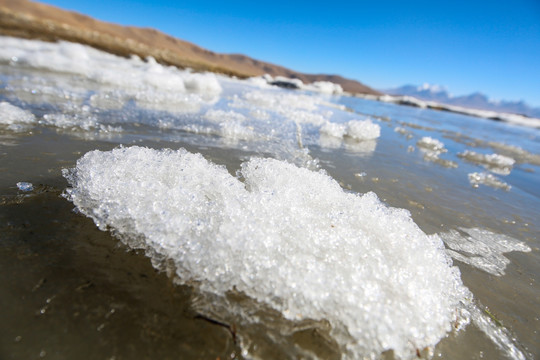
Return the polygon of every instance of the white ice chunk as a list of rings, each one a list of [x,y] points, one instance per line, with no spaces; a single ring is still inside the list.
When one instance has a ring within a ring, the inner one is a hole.
[[[184,83],[187,90],[200,94],[209,95],[218,95],[222,92],[222,88],[215,74],[211,73],[196,73],[192,74],[188,74],[184,75]]]
[[[325,135],[337,138],[342,138],[345,134],[346,130],[346,126],[343,124],[336,123],[330,122],[326,122],[319,130],[321,135]]]
[[[449,248],[448,253],[455,259],[480,269],[494,275],[501,276],[505,274],[504,270],[511,261],[503,255],[513,251],[530,252],[531,250],[525,243],[505,235],[501,234],[497,234],[486,230],[475,228],[468,229],[460,228],[466,235],[454,230],[445,233],[439,234],[445,243]]]
[[[512,188],[510,185],[489,173],[481,173],[475,172],[473,173],[469,173],[468,176],[469,181],[473,187],[477,188],[481,184],[492,187],[498,189],[502,189],[508,191]]]
[[[205,113],[204,118],[211,121],[215,123],[230,122],[235,122],[239,123],[243,122],[247,119],[243,114],[233,111],[226,111],[222,110],[210,109]]]
[[[17,188],[21,191],[26,191],[24,192],[32,191],[33,189],[33,184],[29,182],[19,182],[15,185],[17,185]]]
[[[334,82],[324,81],[317,81],[312,83],[305,87],[306,89],[317,91],[324,94],[341,94],[343,93],[343,89],[341,85],[333,83]]]
[[[280,161],[268,159],[253,159],[243,164],[238,175],[244,182],[233,176],[223,167],[210,163],[200,155],[181,150],[175,151],[130,147],[107,152],[93,151],[79,159],[75,168],[63,173],[71,185],[67,195],[80,211],[93,219],[101,229],[111,228],[127,244],[146,248],[156,264],[165,261],[174,264],[179,282],[199,283],[202,290],[220,295],[234,289],[274,308],[291,320],[312,319],[329,321],[332,327],[331,333],[347,357],[375,357],[392,348],[398,357],[416,357],[416,349],[434,345],[450,331],[459,314],[459,302],[471,293],[461,284],[459,272],[446,254],[440,237],[425,235],[412,220],[408,211],[384,206],[373,192],[361,195],[343,191],[339,184],[323,172],[314,172]],[[245,313],[243,321],[259,321],[258,317]]]
[[[380,127],[378,124],[374,124],[371,120],[352,120],[343,124],[326,121],[319,130],[320,134],[340,138],[346,136],[352,139],[359,140],[373,140],[380,137]]]
[[[8,129],[15,131],[24,129],[36,121],[35,116],[30,112],[22,109],[7,102],[0,102],[0,125],[7,125]]]
[[[446,153],[448,151],[445,147],[443,143],[439,140],[429,137],[423,137],[417,142],[417,146],[424,155],[424,160],[436,163],[445,167],[451,168],[455,168],[458,166],[456,162],[449,160],[439,158],[442,153]]]
[[[440,153],[447,152],[447,149],[445,149],[444,144],[439,140],[429,137],[423,137],[417,142],[417,146],[424,149],[440,154]]]
[[[196,101],[203,102],[212,101],[223,91],[215,73],[193,73],[170,66],[160,65],[154,58],[149,57],[144,61],[137,57],[125,59],[84,45],[62,41],[52,43],[35,40],[26,40],[0,36],[0,61],[10,61],[13,57],[17,58],[16,66],[23,65],[35,68],[79,75],[103,85],[113,86],[138,99],[140,103],[150,106],[163,101],[169,106],[178,99],[178,94],[198,94],[198,98],[193,97],[189,99],[191,104]]]
[[[510,174],[512,168],[515,163],[514,159],[507,156],[502,155],[493,153],[494,154],[483,154],[468,150],[466,150],[462,153],[457,155],[471,162],[483,165],[485,168],[495,173],[502,175],[506,175]]]
[[[374,123],[370,120],[352,120],[347,123],[346,134],[347,136],[357,140],[372,140],[376,139],[380,137],[380,126]]]
[[[251,127],[244,126],[237,122],[225,122],[220,124],[220,135],[228,139],[235,140],[254,140],[257,136]]]
[[[322,114],[315,112],[308,111],[302,110],[292,110],[284,114],[287,118],[299,124],[311,124],[316,126],[320,126],[326,122],[326,117]]]
[[[401,127],[397,126],[399,127],[395,127],[394,130],[396,132],[404,135],[409,134],[409,130],[408,132],[405,128]]]

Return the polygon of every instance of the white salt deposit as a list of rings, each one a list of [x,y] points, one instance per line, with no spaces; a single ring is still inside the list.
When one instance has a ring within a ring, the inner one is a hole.
[[[7,102],[0,102],[0,125],[7,125],[7,128],[14,131],[25,130],[29,125],[33,124],[36,120],[34,115],[28,111],[22,109]]]
[[[468,176],[469,181],[473,187],[479,187],[480,184],[492,187],[496,189],[502,189],[508,191],[511,189],[511,186],[505,182],[491,174],[483,172],[484,173],[473,172],[475,173],[469,173]]]
[[[289,320],[327,319],[332,327],[332,334],[347,357],[375,357],[392,348],[398,357],[415,358],[417,349],[433,346],[450,331],[459,314],[460,301],[471,295],[461,282],[459,272],[451,263],[440,238],[424,234],[412,220],[408,211],[384,206],[373,192],[362,195],[347,193],[331,178],[323,172],[314,172],[280,161],[268,159],[253,159],[243,164],[237,178],[229,174],[225,168],[208,162],[201,155],[189,153],[182,149],[177,151],[130,147],[107,152],[93,151],[79,159],[75,168],[63,172],[71,186],[66,195],[82,213],[92,218],[102,231],[108,228],[126,243],[146,249],[156,263],[174,263],[179,281],[185,283],[199,283],[202,290],[221,295],[234,288],[278,310]],[[245,313],[247,321],[262,321]]]
[[[465,263],[497,276],[501,276],[505,274],[505,268],[511,261],[503,254],[514,251],[527,252],[532,250],[524,243],[511,237],[501,234],[497,234],[486,230],[475,228],[468,229],[460,228],[461,233],[455,230],[445,233],[439,234],[445,243],[449,248],[447,251],[451,257]]]

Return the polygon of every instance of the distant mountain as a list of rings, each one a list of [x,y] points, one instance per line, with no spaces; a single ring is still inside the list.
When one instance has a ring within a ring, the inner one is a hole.
[[[403,95],[415,97],[421,100],[438,102],[444,104],[452,105],[476,109],[519,114],[531,117],[540,118],[540,108],[531,107],[522,101],[495,101],[491,100],[485,95],[479,92],[461,96],[452,96],[444,86],[437,85],[424,84],[420,86],[412,85],[407,85],[391,89],[383,90],[384,93],[391,95]]]

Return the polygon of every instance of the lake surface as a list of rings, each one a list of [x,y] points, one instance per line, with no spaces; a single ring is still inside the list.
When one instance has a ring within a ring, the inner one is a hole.
[[[209,74],[196,74],[159,65],[150,59],[124,59],[71,43],[54,44],[0,37],[0,219],[1,319],[0,358],[109,359],[152,358],[352,358],[533,359],[540,355],[539,223],[540,207],[540,130],[451,113],[399,106],[351,97],[282,89],[268,85],[264,78],[240,80]]]

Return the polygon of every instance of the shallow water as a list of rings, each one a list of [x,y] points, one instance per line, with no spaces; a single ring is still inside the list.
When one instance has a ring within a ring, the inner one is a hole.
[[[372,356],[392,357],[391,352],[375,353],[344,350],[355,341],[334,331],[345,322],[328,307],[319,307],[328,314],[319,318],[290,319],[271,303],[232,288],[225,295],[203,290],[214,285],[175,278],[175,268],[157,264],[152,248],[134,249],[134,239],[117,240],[109,231],[100,231],[91,219],[72,211],[75,206],[62,195],[69,186],[61,169],[72,169],[83,155],[92,150],[108,151],[120,146],[145,146],[155,149],[185,149],[227,169],[234,178],[243,163],[255,156],[273,158],[315,171],[322,169],[348,194],[375,193],[387,206],[408,209],[414,222],[425,234],[439,234],[460,270],[462,283],[473,295],[471,323],[459,331],[450,332],[432,348],[418,349],[420,356],[450,359],[479,358],[537,358],[540,353],[538,332],[540,307],[539,267],[540,131],[456,114],[404,107],[343,96],[327,96],[276,89],[255,81],[246,82],[210,75],[190,75],[137,59],[125,60],[65,44],[59,49],[51,45],[3,38],[0,71],[0,102],[4,102],[0,116],[1,262],[2,276],[0,317],[5,328],[0,347],[0,358],[42,357],[47,358],[252,358],[330,358]],[[468,150],[481,154],[499,154],[516,160],[514,165],[490,163],[462,155]],[[351,121],[368,119],[381,130],[354,130]],[[468,180],[473,173],[492,175],[499,182],[477,183]],[[328,122],[342,126],[335,137],[320,129]],[[473,236],[475,229],[490,231],[487,240]],[[17,188],[19,182],[33,183],[32,191]],[[223,263],[234,267],[234,257],[223,256]],[[304,286],[300,298],[307,298],[311,288]],[[506,240],[514,250],[506,252],[501,244]],[[100,69],[106,59],[113,73]],[[456,244],[447,235],[458,230]],[[155,270],[145,251],[162,271]],[[321,231],[315,221],[312,232]],[[392,269],[391,262],[380,265]],[[414,351],[403,357],[416,357]],[[433,147],[436,139],[443,145]]]

